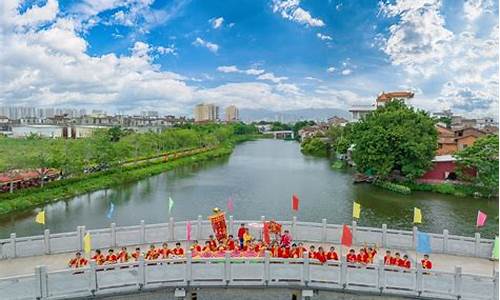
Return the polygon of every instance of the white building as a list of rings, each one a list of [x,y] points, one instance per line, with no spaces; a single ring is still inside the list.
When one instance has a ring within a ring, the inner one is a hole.
[[[225,118],[226,122],[232,122],[239,121],[239,111],[237,107],[233,105],[229,105],[231,106],[226,107],[225,112]]]
[[[194,109],[194,114],[195,122],[215,122],[219,120],[219,107],[214,104],[205,104],[201,103],[201,104],[196,105]]]

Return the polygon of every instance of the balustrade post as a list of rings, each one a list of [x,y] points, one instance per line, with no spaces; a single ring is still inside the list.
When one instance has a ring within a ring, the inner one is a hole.
[[[327,219],[323,218],[322,221],[322,229],[321,240],[324,244],[327,240]]]
[[[115,247],[117,246],[116,237],[116,225],[113,221],[110,226],[111,238],[111,243],[110,247]]]
[[[10,236],[10,249],[11,247],[10,256],[11,258],[15,258],[17,256],[16,243],[16,233],[11,233]]]
[[[139,235],[140,239],[140,244],[145,244],[146,242],[145,224],[145,223],[144,219],[143,221],[142,219],[140,222],[140,231]]]
[[[291,227],[292,234],[292,238],[295,240],[299,240],[299,239],[297,235],[296,227],[297,217],[295,216],[293,216],[292,221],[292,229]]]
[[[345,256],[341,256],[340,259],[340,284],[343,288],[344,290],[347,286],[347,263],[346,258]]]
[[[82,226],[77,226],[76,231],[77,240],[76,249],[78,251],[82,251],[83,247],[83,244],[84,230],[82,230]]]
[[[357,222],[353,220],[352,223],[352,242],[354,245],[357,244]]]
[[[479,232],[476,232],[475,235],[474,252],[474,256],[478,257],[480,253],[480,242],[481,236]]]
[[[497,269],[495,272],[493,282],[494,280],[493,289],[494,299],[497,300],[499,299],[499,272]]]
[[[377,271],[378,278],[377,283],[377,287],[380,291],[382,294],[382,292],[385,288],[385,272],[384,267],[385,269],[384,261],[382,260],[380,260],[378,266]]]
[[[443,232],[443,253],[447,253],[448,251],[448,249],[449,233],[447,229],[444,229]]]
[[[310,261],[309,256],[307,252],[304,252],[303,255],[303,267],[302,271],[301,282],[302,282],[307,286],[310,280]]]
[[[231,281],[232,280],[231,273],[231,263],[230,258],[231,260],[230,253],[231,252],[226,251],[224,257],[224,280],[226,285],[228,285]]]
[[[417,236],[418,228],[415,226],[413,226],[412,230],[413,234],[412,243],[412,248],[414,249],[416,248],[417,240]]]
[[[263,234],[265,222],[265,216],[261,216],[261,220],[262,226],[260,229],[260,238],[262,241],[263,237]]]
[[[462,267],[460,266],[455,266],[454,283],[454,293],[458,300],[459,299],[461,298],[462,288]]]
[[[383,248],[387,247],[387,224],[382,224],[382,231],[381,244]]]
[[[264,281],[267,286],[270,281],[270,259],[271,255],[270,251],[266,250],[265,252],[264,263]]]
[[[232,215],[230,216],[229,217],[229,227],[228,225],[229,230],[229,234],[233,235],[234,237],[234,219]]]
[[[422,264],[419,262],[417,262],[416,267],[416,281],[415,291],[417,292],[418,296],[420,296],[423,290],[423,273]]]
[[[45,254],[49,254],[51,253],[50,236],[50,231],[49,229],[45,229],[44,232],[44,250]]]
[[[189,286],[192,280],[192,251],[188,250],[186,253],[186,264],[185,275],[186,273],[185,281],[187,286]]]
[[[35,269],[35,275],[36,289],[35,296],[36,294],[36,299],[47,299],[48,297],[48,293],[47,272],[47,267],[42,265],[43,266],[36,266]]]
[[[175,240],[174,227],[175,226],[174,223],[174,218],[172,217],[169,218],[169,223],[168,227],[169,231],[169,239],[170,241],[174,241]]]
[[[198,215],[197,224],[197,240],[201,240],[202,238],[202,216],[200,215]]]
[[[145,271],[146,265],[145,260],[143,255],[141,254],[138,259],[138,263],[137,280],[138,289],[141,290],[145,287],[146,283],[146,269]]]
[[[94,296],[97,290],[97,276],[96,269],[97,265],[95,260],[92,260],[91,259],[89,267],[90,265],[89,272],[90,272],[89,277],[89,289],[91,294]]]

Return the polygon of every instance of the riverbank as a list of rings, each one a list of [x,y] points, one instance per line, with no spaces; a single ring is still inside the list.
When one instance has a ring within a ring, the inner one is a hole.
[[[42,188],[34,188],[20,191],[10,194],[5,194],[0,197],[0,216],[5,216],[12,213],[25,211],[36,207],[55,202],[97,190],[109,188],[122,184],[136,181],[171,170],[175,168],[230,155],[234,148],[235,144],[255,139],[258,137],[250,134],[249,135],[236,136],[230,140],[211,148],[199,148],[195,150],[188,150],[193,154],[185,154],[186,156],[178,157],[165,161],[161,159],[144,162],[137,164],[127,164],[126,166],[118,167],[102,172],[65,179],[50,183]]]

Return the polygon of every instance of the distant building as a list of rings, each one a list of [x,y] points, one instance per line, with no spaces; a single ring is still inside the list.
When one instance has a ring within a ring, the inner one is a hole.
[[[195,122],[215,122],[219,120],[219,107],[213,104],[204,104],[202,103],[195,106],[194,111]]]
[[[414,93],[412,92],[408,92],[404,91],[402,92],[391,92],[387,93],[383,92],[379,94],[376,100],[376,106],[379,107],[383,106],[388,102],[392,101],[393,100],[400,100],[404,101],[407,105],[411,105],[410,104],[408,100],[413,98],[414,97]]]
[[[372,105],[357,105],[350,108],[349,111],[352,115],[352,121],[355,122],[359,121],[360,120],[373,111],[376,110],[376,107]]]
[[[231,105],[225,108],[225,118],[226,122],[232,122],[239,121],[239,111],[237,107],[233,105]]]
[[[330,126],[334,125],[339,126],[345,126],[348,122],[348,120],[342,117],[334,116],[327,119],[327,121],[328,125]]]

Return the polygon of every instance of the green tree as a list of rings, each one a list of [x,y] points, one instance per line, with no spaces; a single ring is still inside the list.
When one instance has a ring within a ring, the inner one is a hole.
[[[488,135],[480,138],[471,146],[464,149],[456,153],[456,157],[458,160],[458,174],[461,179],[473,182],[476,187],[482,192],[489,197],[498,195],[499,179],[499,139],[497,135]],[[475,170],[477,172],[477,176],[473,177],[471,174],[471,170]]]
[[[359,171],[372,173],[386,179],[393,171],[397,170],[410,181],[420,177],[431,167],[437,146],[437,133],[434,126],[435,122],[426,112],[408,107],[402,101],[394,100],[369,114],[363,119],[352,126],[352,142],[355,146],[353,152],[353,159]]]
[[[302,153],[309,155],[324,157],[328,155],[329,151],[329,145],[321,140],[321,139],[317,137],[307,139],[301,143],[301,149]]]

